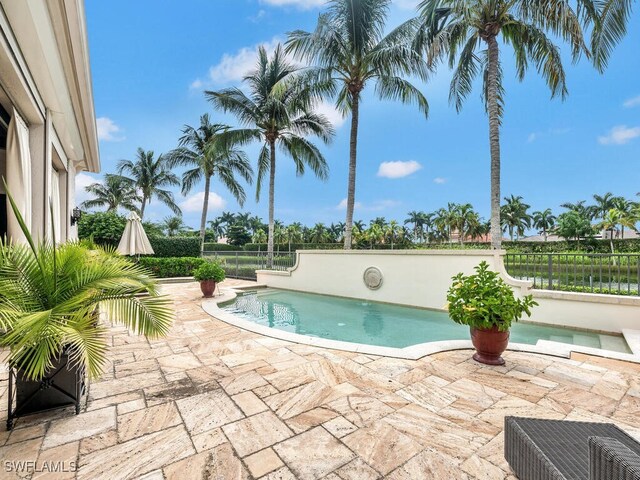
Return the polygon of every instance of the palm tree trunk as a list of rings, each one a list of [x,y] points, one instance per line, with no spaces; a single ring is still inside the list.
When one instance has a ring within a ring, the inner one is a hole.
[[[140,212],[140,216],[141,220],[144,218],[145,206],[146,208],[147,201],[147,197],[145,196],[143,196],[141,208]]]
[[[356,168],[357,144],[357,140],[359,121],[359,93],[355,93],[352,99],[352,114],[350,140],[350,155],[349,166],[348,185],[347,206],[345,231],[344,246],[344,250],[350,250],[352,246],[352,229],[355,198]]]
[[[202,213],[200,227],[201,250],[203,249],[205,240],[206,225],[206,221],[208,210],[209,194],[211,177],[206,175],[205,180],[204,201]]]
[[[489,132],[491,163],[490,173],[491,185],[490,201],[491,207],[491,243],[492,249],[500,249],[502,235],[500,221],[500,136],[499,128],[500,124],[498,101],[498,78],[499,56],[499,47],[495,36],[489,36],[486,40],[488,47],[488,78],[487,99],[489,122]]]
[[[270,167],[269,190],[269,205],[268,212],[269,218],[267,256],[267,268],[272,268],[273,263],[274,243],[274,199],[275,179],[276,159],[275,140],[270,143]]]

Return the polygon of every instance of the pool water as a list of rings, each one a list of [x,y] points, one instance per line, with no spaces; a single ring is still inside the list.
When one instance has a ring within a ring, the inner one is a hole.
[[[469,327],[454,323],[445,312],[314,294],[273,289],[263,289],[242,293],[231,303],[220,308],[243,319],[272,328],[298,334],[355,343],[399,348],[434,341],[469,339]],[[524,323],[513,323],[509,341],[534,345],[541,339],[627,353],[631,352],[623,337],[559,327]]]

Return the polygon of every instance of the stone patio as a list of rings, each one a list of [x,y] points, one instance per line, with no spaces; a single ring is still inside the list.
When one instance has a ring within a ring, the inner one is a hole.
[[[286,342],[244,331],[209,317],[200,307],[200,292],[196,283],[165,285],[163,289],[175,299],[177,319],[169,338],[153,341],[129,334],[125,328],[112,327],[110,362],[101,380],[90,383],[87,403],[78,417],[67,411],[19,419],[13,432],[0,431],[0,478],[157,479],[301,479],[364,480],[377,478],[402,479],[514,479],[503,457],[503,417],[507,415],[613,422],[640,439],[640,365],[577,355],[570,360],[508,351],[506,367],[484,367],[470,360],[470,351],[445,352],[413,361],[342,352]],[[6,406],[7,376],[5,367],[0,378],[0,401]],[[63,465],[68,472],[32,472]]]

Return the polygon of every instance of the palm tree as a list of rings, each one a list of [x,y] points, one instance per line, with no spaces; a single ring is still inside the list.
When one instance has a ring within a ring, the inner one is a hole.
[[[500,130],[504,107],[504,93],[502,69],[500,59],[500,35],[505,44],[514,46],[516,74],[519,80],[523,79],[529,64],[533,64],[549,86],[552,97],[559,95],[564,99],[568,92],[559,49],[548,36],[547,31],[570,42],[574,60],[586,49],[578,17],[565,0],[546,0],[542,2],[526,0],[426,0],[421,5],[419,34],[415,40],[427,50],[427,57],[430,64],[447,57],[450,68],[455,68],[450,89],[450,100],[459,112],[472,89],[474,80],[480,73],[483,78],[483,97],[488,115],[491,162],[491,244],[494,249],[500,249],[502,235],[500,217]]]
[[[288,249],[291,253],[291,244],[294,243],[301,242],[303,239],[302,225],[297,222],[286,227],[285,231],[288,243]]]
[[[257,140],[263,143],[258,160],[258,170],[256,198],[259,198],[262,182],[266,174],[269,173],[269,212],[268,267],[272,259],[274,239],[274,201],[276,162],[276,146],[278,146],[293,159],[298,175],[302,175],[308,166],[318,178],[325,180],[328,176],[328,168],[325,158],[317,147],[305,137],[313,135],[328,144],[335,133],[327,118],[313,111],[313,95],[310,88],[302,84],[295,75],[298,69],[286,60],[283,49],[279,45],[270,60],[264,48],[260,47],[257,68],[243,79],[250,87],[250,97],[238,88],[226,89],[218,92],[206,91],[206,95],[216,108],[233,113],[246,128],[227,132],[230,138],[242,144]]]
[[[406,215],[408,215],[407,219],[403,220],[405,225],[409,224],[413,224],[413,237],[415,241],[417,241],[422,238],[423,227],[424,223],[424,219],[425,213],[417,211],[411,211]]]
[[[166,232],[167,236],[172,237],[180,233],[184,230],[185,226],[183,220],[181,216],[168,216],[170,217],[165,217],[162,223],[162,229]]]
[[[204,179],[204,195],[200,226],[200,233],[201,243],[204,243],[210,191],[212,178],[217,177],[242,207],[246,197],[243,187],[236,178],[236,174],[251,184],[253,172],[246,154],[229,143],[222,141],[221,133],[227,130],[228,126],[210,123],[209,114],[205,114],[200,117],[200,125],[197,129],[186,124],[183,128],[178,147],[167,154],[169,167],[194,167],[182,173],[182,194],[186,195]]]
[[[598,2],[591,0],[581,0],[579,2],[584,9],[587,17],[594,25],[591,40],[591,50],[593,62],[597,69],[601,72],[606,68],[609,58],[614,48],[626,35],[629,18],[632,12],[632,8],[633,0],[602,0]]]
[[[457,206],[455,203],[449,202],[446,209],[442,208],[435,212],[435,217],[434,222],[441,234],[441,239],[451,242],[452,236],[452,230],[456,228],[457,216]]]
[[[119,174],[128,173],[130,185],[136,188],[141,194],[141,200],[140,217],[144,219],[144,214],[146,206],[154,196],[171,209],[177,215],[181,214],[180,208],[176,205],[173,195],[169,190],[163,189],[163,187],[178,186],[180,182],[177,176],[172,172],[166,157],[161,155],[154,159],[154,151],[145,151],[141,148],[138,148],[136,161],[126,160],[120,160],[118,163],[118,170]]]
[[[615,197],[611,192],[607,192],[603,195],[594,194],[593,197],[595,201],[595,205],[586,208],[588,213],[589,213],[589,217],[593,220],[599,219],[603,220],[610,210],[616,206],[616,202],[622,197]]]
[[[105,183],[96,182],[84,188],[86,192],[95,195],[93,199],[84,201],[81,205],[82,208],[86,208],[107,207],[107,212],[117,212],[118,208],[123,208],[140,214],[140,211],[136,204],[142,201],[137,193],[135,188],[131,185],[129,180],[119,175],[107,174],[104,177]]]
[[[532,213],[532,224],[534,228],[538,229],[542,232],[545,243],[547,240],[549,230],[552,230],[555,225],[556,217],[552,213],[551,209],[549,207],[543,211],[536,211]]]
[[[8,365],[22,370],[28,379],[41,380],[65,346],[69,346],[70,367],[85,367],[90,378],[98,378],[108,358],[105,326],[95,320],[98,307],[107,322],[113,321],[152,338],[165,335],[169,332],[174,315],[171,299],[159,295],[156,283],[143,267],[119,255],[110,254],[95,246],[90,250],[77,243],[54,244],[47,242],[35,243],[12,197],[8,193],[8,199],[26,238],[26,244],[9,244],[0,239],[0,331],[0,346],[10,346]]]
[[[560,206],[578,214],[579,215],[589,219],[592,211],[592,207],[588,207],[585,205],[586,201],[584,200],[580,200],[574,203],[566,202],[560,205]]]
[[[326,227],[323,223],[316,223],[311,231],[311,239],[312,243],[325,243],[328,238],[328,233]]]
[[[216,240],[220,237],[224,236],[226,233],[226,229],[220,217],[217,217],[217,218],[208,222],[212,232]]]
[[[365,238],[370,242],[370,249],[373,249],[374,244],[380,243],[384,240],[385,232],[383,227],[377,223],[371,223],[370,228],[366,230],[365,234]]]
[[[390,241],[391,248],[393,251],[395,239],[401,234],[402,230],[401,226],[394,220],[391,220],[388,225],[385,232],[387,237]]]
[[[429,104],[423,94],[402,76],[414,75],[423,80],[427,80],[428,68],[420,54],[408,45],[400,31],[394,31],[383,37],[390,0],[329,0],[327,11],[319,16],[317,26],[313,32],[298,30],[290,33],[287,43],[287,52],[291,52],[297,58],[314,65],[307,73],[311,82],[326,85],[328,93],[337,93],[337,106],[343,114],[351,112],[350,150],[344,249],[351,249],[353,216],[355,201],[357,146],[361,95],[368,82],[376,82],[376,94],[382,99],[399,100],[405,103],[415,103],[427,117]]]
[[[531,206],[522,202],[523,197],[511,195],[510,197],[503,197],[506,202],[501,208],[501,224],[506,231],[508,229],[511,241],[514,241],[514,231],[518,236],[518,238],[524,234],[525,228],[530,228],[531,224],[531,216],[526,212]]]
[[[464,242],[465,238],[470,234],[470,230],[473,224],[478,220],[478,216],[476,212],[474,212],[472,204],[466,203],[468,204],[461,204],[456,206],[454,224],[458,234],[460,245]]]
[[[614,208],[620,212],[620,216],[621,220],[620,224],[621,230],[621,239],[625,239],[624,238],[625,227],[634,228],[636,222],[633,215],[634,201],[628,200],[621,196],[614,198]]]

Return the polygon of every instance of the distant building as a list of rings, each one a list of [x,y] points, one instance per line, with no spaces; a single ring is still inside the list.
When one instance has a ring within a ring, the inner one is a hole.
[[[99,172],[100,166],[83,0],[0,0],[0,176],[5,178],[11,192],[34,236],[52,238],[52,221],[56,239],[61,241],[76,237],[76,227],[72,226],[71,215],[75,206],[75,176],[79,171]],[[15,241],[23,237],[8,204],[4,187],[0,181],[0,236],[7,235]]]

